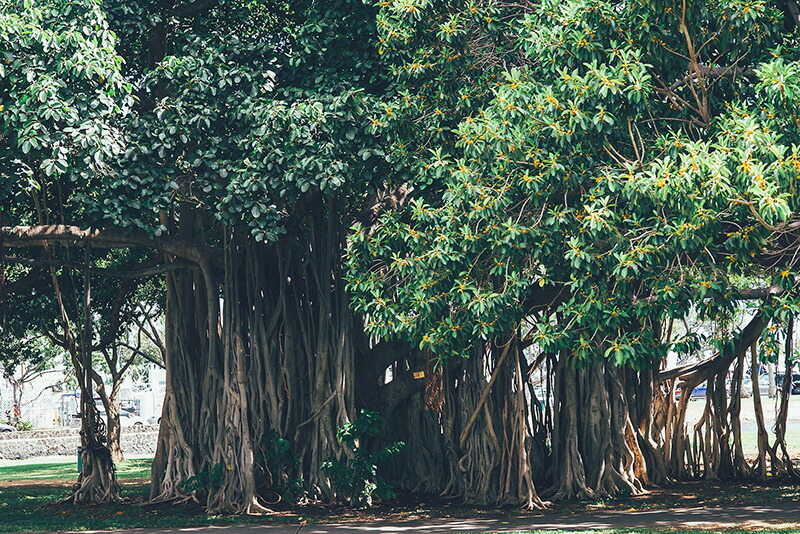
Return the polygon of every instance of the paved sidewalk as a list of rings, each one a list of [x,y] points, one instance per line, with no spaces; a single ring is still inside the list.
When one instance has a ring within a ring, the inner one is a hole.
[[[800,528],[800,502],[767,505],[735,507],[702,507],[647,511],[622,511],[516,517],[501,519],[458,519],[426,520],[403,522],[386,522],[260,526],[194,527],[168,529],[137,529],[114,531],[123,534],[172,534],[193,533],[216,534],[341,534],[350,533],[411,534],[486,533],[560,529],[573,530],[604,529],[626,527],[632,528],[645,527],[653,528],[666,527],[689,529],[698,528],[742,526],[772,528],[780,524],[790,527]],[[88,531],[105,533],[109,531]]]

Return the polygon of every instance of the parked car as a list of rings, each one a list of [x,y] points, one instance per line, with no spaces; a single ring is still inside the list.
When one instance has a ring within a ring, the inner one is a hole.
[[[790,391],[790,395],[800,395],[800,373],[792,373],[792,383]],[[782,386],[784,378],[784,374],[778,373],[776,376],[776,385],[779,391]]]
[[[128,412],[122,411],[120,415],[121,426],[141,426],[149,424],[145,419],[137,415]]]
[[[0,432],[16,432],[17,430],[14,426],[3,423],[0,423]]]
[[[120,424],[122,427],[131,426],[141,426],[146,425],[149,423],[141,417],[121,409],[120,414]],[[101,410],[100,415],[104,420],[107,416],[105,411]]]
[[[696,387],[694,389],[691,393],[690,398],[705,398],[707,390],[707,385],[705,381]]]

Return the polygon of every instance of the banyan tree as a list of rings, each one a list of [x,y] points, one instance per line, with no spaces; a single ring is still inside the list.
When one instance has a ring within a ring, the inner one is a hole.
[[[300,2],[42,2],[33,10],[20,0],[1,0],[0,53],[9,59],[0,72],[2,206],[0,240],[4,303],[26,276],[48,276],[57,293],[59,276],[83,272],[83,322],[91,321],[91,284],[109,273],[92,250],[132,249],[146,258],[127,275],[163,277],[166,289],[165,334],[166,396],[151,485],[152,502],[201,499],[212,512],[265,512],[276,499],[360,501],[344,486],[352,457],[381,459],[380,484],[487,505],[545,506],[546,500],[637,494],[675,479],[794,475],[785,440],[789,383],[785,382],[775,438],[760,421],[758,459],[750,464],[741,449],[740,394],[745,375],[757,373],[759,359],[783,357],[791,377],[796,289],[799,72],[795,52],[796,3],[685,2],[488,1]],[[98,459],[91,484],[76,501],[114,498],[113,468]],[[708,394],[701,421],[686,421],[688,393],[705,380]],[[667,369],[668,358],[711,348],[708,358]],[[92,452],[106,459],[101,430],[85,417]],[[75,366],[88,372],[90,342],[75,343]]]

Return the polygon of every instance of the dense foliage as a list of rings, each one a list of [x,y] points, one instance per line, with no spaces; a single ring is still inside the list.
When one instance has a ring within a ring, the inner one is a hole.
[[[129,103],[127,96],[131,86],[121,75],[121,60],[114,51],[116,42],[99,3],[90,1],[69,3],[8,0],[0,4],[0,53],[3,57],[0,67],[0,105],[2,188],[0,192],[3,207],[2,222],[42,223],[58,221],[58,211],[50,211],[57,202],[51,198],[57,195],[66,203],[73,199],[70,193],[73,189],[84,192],[99,185],[101,178],[108,175],[108,164],[123,147],[121,133],[114,125],[114,120]],[[27,211],[19,208],[28,204],[27,195],[36,196],[39,190],[49,202]],[[79,205],[69,205],[77,213],[84,209]]]
[[[800,69],[796,49],[800,11],[795,1],[605,1],[397,0],[156,2],[0,0],[0,206],[3,313],[21,326],[26,316],[59,333],[88,389],[94,350],[148,314],[138,304],[146,300],[165,314],[164,358],[170,374],[151,492],[154,502],[202,498],[211,512],[265,512],[264,495],[366,502],[381,485],[447,495],[474,503],[543,506],[538,491],[559,498],[612,496],[676,478],[766,475],[767,453],[774,474],[793,474],[780,424],[772,446],[759,423],[759,461],[751,466],[742,453],[738,415],[747,349],[760,345],[762,357],[792,365],[797,264]],[[94,459],[81,477],[80,501],[113,499],[113,472],[101,430],[87,423],[84,432]],[[691,443],[684,420],[689,390],[707,380],[708,404]],[[713,357],[675,370],[663,370],[670,353],[702,354],[713,349]],[[129,280],[154,276],[164,282],[151,285]],[[756,378],[759,360],[752,355],[748,371]]]
[[[422,187],[434,182],[442,194],[413,201],[407,210],[386,215],[378,230],[357,228],[350,269],[358,309],[369,316],[371,331],[378,335],[401,334],[444,356],[458,354],[473,343],[511,331],[537,310],[549,308],[534,325],[533,340],[550,352],[566,348],[583,361],[599,349],[618,363],[646,361],[665,355],[648,326],[661,319],[684,316],[693,304],[704,304],[716,313],[729,309],[736,274],[761,271],[758,261],[768,250],[776,228],[787,222],[797,205],[797,128],[787,128],[786,105],[795,98],[791,52],[795,37],[783,35],[783,13],[766,3],[672,3],[633,2],[541,2],[511,16],[504,49],[492,51],[498,57],[523,52],[517,64],[488,76],[482,86],[490,98],[462,119],[452,133],[454,145],[425,158],[415,179]],[[448,43],[447,25],[422,13],[393,18],[387,43],[401,50],[399,69],[410,70],[418,42],[399,37],[424,26]],[[446,58],[427,62],[419,75],[434,88],[453,68]],[[481,56],[462,66],[463,93],[473,89],[480,77],[469,76]],[[461,108],[449,106],[434,112],[455,116]],[[469,9],[466,5],[452,23],[458,28]],[[425,125],[424,132],[438,132],[438,124]],[[369,267],[377,258],[382,268]],[[428,99],[422,90],[414,98]],[[792,274],[782,268],[784,281]]]

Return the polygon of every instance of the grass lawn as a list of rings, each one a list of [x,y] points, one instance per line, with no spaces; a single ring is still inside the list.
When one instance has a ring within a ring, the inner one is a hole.
[[[0,465],[0,532],[45,532],[114,529],[151,527],[160,528],[214,525],[257,525],[306,522],[312,523],[423,520],[434,518],[471,519],[494,519],[527,514],[515,508],[502,509],[467,507],[455,502],[416,495],[401,495],[398,500],[378,505],[368,510],[354,510],[345,506],[331,505],[290,506],[281,504],[274,507],[275,513],[264,516],[217,516],[206,514],[198,504],[142,506],[149,494],[150,459],[132,459],[120,464],[117,469],[123,502],[105,506],[77,506],[56,503],[68,497],[77,474],[75,460],[64,460],[15,462],[9,465]],[[604,501],[559,503],[544,513],[551,515],[618,510],[642,511],[666,508],[739,504],[744,505],[800,501],[800,487],[779,483],[760,485],[686,482],[641,496]],[[575,534],[586,532],[609,534],[662,534],[680,532],[701,532],[708,534],[711,530],[645,529],[622,529],[604,530],[527,531],[519,534],[545,533]],[[800,534],[800,528],[750,528],[745,531],[732,529],[714,529],[713,532],[773,532],[781,534]]]
[[[53,460],[42,462],[20,462],[9,465],[0,466],[0,482],[48,480],[74,480],[77,476],[77,466],[76,461]],[[145,458],[127,460],[117,465],[117,477],[122,480],[129,479],[149,479],[152,459]]]
[[[742,432],[742,446],[746,456],[757,455],[758,447],[757,441],[758,437],[758,433],[754,431],[752,432]],[[787,449],[792,458],[797,458],[800,454],[800,431],[788,431],[786,434],[786,439]],[[772,443],[773,437],[770,433],[770,443]]]
[[[751,534],[760,532],[778,534],[800,534],[800,529],[783,529],[779,528],[761,529],[749,529],[745,530],[739,529],[716,528],[712,530],[693,530],[671,529],[657,529],[627,528],[625,529],[608,529],[586,530],[549,530],[523,531],[503,533],[504,534],[675,534],[679,533],[684,534],[709,534],[713,533],[736,534]],[[496,534],[494,533],[483,533],[486,534]]]
[[[70,504],[55,504],[70,496],[72,485],[77,477],[76,461],[51,460],[43,462],[27,461],[0,466],[0,532],[33,532],[132,528],[143,527],[176,527],[187,526],[259,524],[302,521],[303,517],[292,514],[283,514],[265,517],[234,517],[214,516],[204,513],[199,506],[175,506],[171,505],[145,506],[138,505],[149,496],[149,482],[151,459],[132,459],[118,464],[117,471],[123,502],[105,506],[74,506]]]
[[[70,495],[70,484],[22,485],[0,488],[0,532],[34,532],[115,529],[143,527],[185,527],[209,525],[233,525],[274,523],[300,520],[297,516],[241,517],[209,516],[196,507],[166,505],[162,506],[141,506],[136,504],[148,496],[149,484],[123,484],[121,494],[125,502],[103,506],[73,506],[69,504],[52,504]]]

